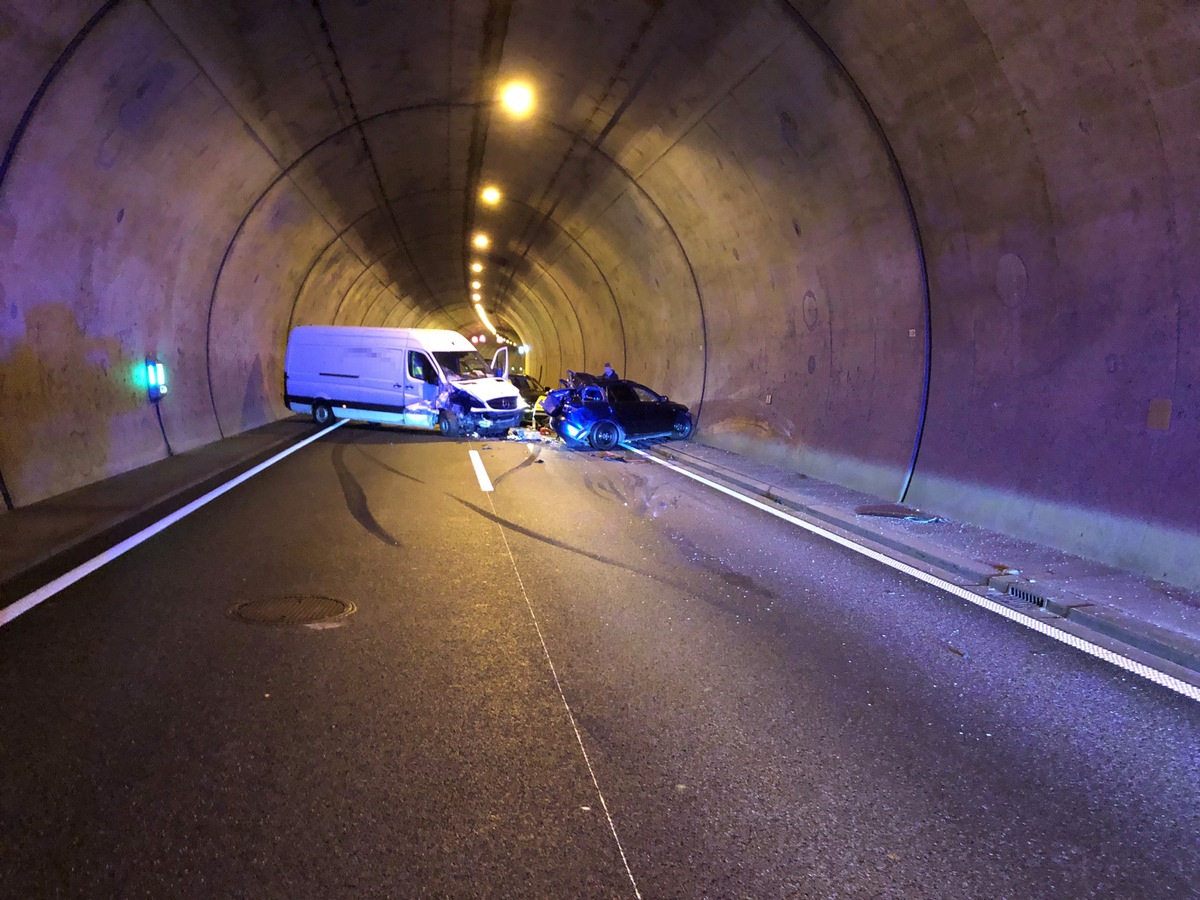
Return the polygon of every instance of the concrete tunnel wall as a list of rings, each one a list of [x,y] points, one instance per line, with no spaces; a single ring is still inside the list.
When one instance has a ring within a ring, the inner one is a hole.
[[[1200,318],[1197,234],[1200,7],[1145,0],[1104,4],[917,0],[901,5],[815,0],[559,3],[458,0],[419,17],[414,3],[110,1],[38,8],[0,0],[0,133],[9,139],[0,179],[0,474],[10,503],[18,507],[162,458],[168,450],[133,369],[149,353],[169,363],[172,392],[162,404],[163,430],[177,453],[283,416],[281,356],[290,326],[316,322],[478,329],[466,293],[467,238],[476,226],[494,233],[487,286],[492,313],[535,347],[529,367],[551,383],[567,368],[595,370],[607,361],[699,411],[698,439],[867,491],[1200,588],[1197,366]],[[490,112],[490,87],[504,74],[529,75],[540,87],[536,117],[517,123]],[[472,202],[481,178],[502,179],[508,200],[493,212]]]

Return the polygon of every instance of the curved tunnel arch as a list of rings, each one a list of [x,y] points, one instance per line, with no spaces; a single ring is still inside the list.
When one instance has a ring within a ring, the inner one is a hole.
[[[213,281],[208,310],[207,340],[209,372],[208,376],[210,397],[215,422],[220,433],[225,433],[221,423],[212,377],[211,343],[212,337],[212,319],[226,266],[235,253],[239,240],[245,232],[248,223],[280,186],[286,184],[293,174],[301,169],[313,154],[354,133],[360,125],[353,123],[327,135],[299,154],[266,185],[245,212],[229,241]],[[374,113],[361,121],[365,125],[381,120],[411,113],[421,113],[439,109],[473,109],[475,104],[427,103],[395,108]],[[579,240],[550,217],[543,217],[543,223],[553,223],[556,230],[582,251],[599,275],[614,304],[622,332],[624,324],[618,300],[600,266]],[[381,208],[377,207],[363,212],[350,224],[337,231],[323,250],[315,255],[307,270],[302,283],[301,290],[316,269],[322,255],[340,243],[354,252],[345,242],[344,236],[367,217]],[[389,255],[385,255],[372,260],[357,260],[363,267],[363,278]],[[601,153],[601,157],[627,180],[632,181],[630,174],[612,159]],[[703,318],[703,304],[699,294],[699,286],[692,271],[692,284],[697,293],[697,303],[700,313],[702,335],[704,331]],[[690,272],[692,266],[687,260],[686,251],[675,234],[678,249]],[[663,212],[643,190],[643,195],[661,218]],[[563,291],[562,295],[572,308],[578,325],[580,315],[573,307],[569,294]],[[627,360],[627,344],[622,333],[622,347],[623,359]],[[295,300],[287,318],[289,322],[295,321]],[[564,126],[553,124],[553,129],[568,134]],[[341,304],[333,311],[335,320],[341,315]],[[664,217],[662,222],[674,236],[674,231]],[[389,206],[395,202],[403,198],[388,198]],[[436,194],[440,191],[432,190],[421,193]],[[355,288],[353,283],[347,290],[347,294]],[[703,379],[700,402],[703,402]],[[444,189],[441,193],[456,193]],[[707,348],[702,355],[707,360]]]
[[[912,454],[898,493],[898,502],[904,502],[908,494],[920,452],[928,413],[932,355],[932,316],[928,269],[924,241],[911,191],[901,163],[886,129],[866,95],[833,48],[813,26],[806,16],[788,0],[780,0],[781,5],[791,14],[808,39],[831,64],[848,87],[879,138],[879,142],[886,154],[906,210],[913,236],[914,247],[918,263],[924,311],[922,332],[924,348],[923,371],[919,416],[914,431]]]
[[[612,48],[572,39],[568,5],[541,10],[565,40],[557,97],[535,128],[601,147],[647,195],[610,210],[570,194],[556,225],[577,237],[618,302],[631,359],[646,351],[641,333],[681,306],[690,280],[704,312],[700,352],[672,341],[666,380],[698,377],[705,424],[697,437],[852,486],[901,483],[900,493],[950,514],[1096,552],[1107,540],[1138,565],[1173,572],[1200,523],[1182,500],[1198,484],[1186,465],[1197,438],[1194,291],[1200,268],[1178,249],[1195,241],[1193,223],[1179,212],[1191,191],[1189,73],[1174,48],[1199,34],[1183,14],[1098,24],[1062,9],[1069,31],[1033,0],[1020,0],[1021,30],[962,0],[941,0],[920,10],[768,0],[731,13],[727,4],[699,0],[688,17],[657,16],[643,56],[679,46],[673,65],[657,69],[635,54],[619,58],[624,80],[591,65]],[[18,505],[155,459],[150,420],[119,373],[145,351],[168,352],[181,386],[163,412],[173,445],[189,448],[263,419],[250,388],[263,381],[293,287],[324,278],[321,246],[362,208],[361,193],[322,192],[321,169],[304,175],[314,210],[337,212],[324,226],[295,227],[295,259],[272,249],[261,273],[244,268],[216,336],[241,336],[213,359],[213,280],[202,343],[190,324],[205,307],[199,286],[221,268],[209,244],[233,233],[254,192],[335,116],[305,79],[321,65],[320,47],[306,71],[302,28],[291,28],[271,58],[296,77],[285,92],[236,56],[254,40],[276,39],[264,28],[226,54],[220,30],[233,20],[109,1],[97,10],[66,10],[44,39],[20,22],[11,46],[40,41],[39,52],[16,56],[5,109],[13,129],[0,178],[7,311],[0,332],[0,395],[6,420],[21,422],[19,443],[0,439],[5,505]],[[464,16],[450,82],[403,97],[404,76],[369,78],[353,39],[367,12],[348,6],[330,20],[363,121],[436,98],[445,165],[414,168],[416,183],[464,171],[463,123],[478,111],[479,24]],[[345,294],[344,316],[387,321],[446,319],[403,271],[387,271],[378,248],[351,235],[330,263],[377,269]],[[890,206],[849,107],[884,139],[874,144],[902,185],[903,202]],[[504,150],[520,133],[511,127],[490,137],[480,165],[520,163],[535,172],[554,155]],[[906,408],[909,456],[860,435],[900,433],[886,406]],[[76,455],[55,452],[44,470],[30,463],[36,448],[75,447],[66,420],[95,438]],[[422,266],[439,253],[430,282],[446,297],[448,251],[428,242],[416,251]],[[168,94],[134,98],[150,71],[175,70]],[[574,167],[563,175],[568,194],[609,189]],[[514,18],[504,66],[536,42]],[[402,193],[419,149],[407,147],[386,194]],[[915,369],[926,370],[918,404],[892,403]],[[569,262],[542,257],[567,290],[581,280]],[[1072,532],[1089,512],[1109,522],[1098,539]],[[920,260],[905,259],[896,212],[901,209]],[[1122,65],[1097,74],[1086,52],[1098,47]],[[916,324],[925,332],[923,355],[905,351],[904,335]],[[513,293],[523,316],[536,320],[535,291]],[[925,51],[885,37],[904,34],[909,14]],[[25,384],[70,385],[40,404]],[[687,254],[688,273],[664,262],[670,242]],[[211,425],[197,403],[199,378],[207,382]],[[124,125],[124,159],[103,129]],[[1143,462],[1135,478],[1113,477],[1131,459]],[[1086,465],[1074,465],[1073,440],[1088,445]],[[371,135],[387,147],[404,137],[397,130]],[[658,314],[654,278],[670,294]],[[517,195],[538,197],[536,176]],[[606,234],[586,233],[589,215]],[[119,13],[119,28],[97,27]]]
[[[208,382],[214,420],[222,437],[225,433],[220,424],[220,415],[217,405],[212,377],[211,343],[212,339],[212,317],[223,275],[248,222],[277,188],[303,167],[311,156],[320,150],[347,136],[356,134],[361,127],[380,118],[416,112],[423,112],[445,108],[472,108],[475,104],[465,104],[426,102],[391,109],[352,123],[328,134],[310,146],[284,167],[262,189],[246,210],[230,238],[214,277],[208,305],[208,324],[206,330],[206,355],[208,359]],[[336,235],[340,232],[330,227]]]
[[[344,234],[368,217],[377,214],[381,211],[376,207],[365,212],[330,241],[325,250],[310,266],[303,282],[294,294],[289,319],[289,329],[294,321],[296,309],[302,296],[309,286],[309,278],[320,263],[323,254],[336,245]],[[619,302],[612,292],[604,273],[585,246],[555,223],[555,228],[570,244],[577,251],[583,254],[593,268],[598,279],[604,284],[619,322],[621,318]],[[536,259],[534,264],[554,281],[559,292],[567,304],[579,332],[583,334],[579,312],[567,291],[554,278],[548,267]],[[551,313],[548,307],[543,306],[542,312],[545,318],[553,324],[557,332],[558,318]],[[381,262],[384,256],[364,264],[364,273]],[[620,340],[623,355],[626,351],[625,340],[622,326]],[[336,321],[340,316],[340,303],[332,318]],[[452,193],[462,193],[453,191],[431,191],[427,194]],[[407,198],[389,198],[389,202],[399,202]],[[345,289],[347,293],[353,289],[353,284]],[[390,318],[390,312],[384,319]]]
[[[297,168],[317,149],[376,119],[401,113],[427,109],[461,107],[474,108],[478,104],[447,104],[434,102],[396,108],[373,114],[331,133],[304,152],[282,169],[251,206],[236,229],[215,276],[209,304],[206,346],[207,350],[209,391],[214,417],[219,433],[224,434],[213,388],[211,351],[212,315],[225,265],[248,219],[265,197]],[[700,285],[684,244],[667,216],[652,196],[617,161],[583,138],[581,133],[554,122],[552,127],[563,132],[572,140],[572,147],[582,142],[592,152],[602,157],[642,194],[643,199],[649,203],[667,228],[687,267],[695,293],[701,321],[701,349],[702,369],[696,415],[699,421],[707,388],[709,350],[703,300]],[[811,28],[801,15],[806,29],[811,32]],[[111,9],[111,4],[104,11]]]
[[[295,321],[296,311],[300,298],[307,288],[317,268],[335,246],[353,229],[357,227],[369,216],[378,213],[378,208],[364,213],[331,238],[329,242],[321,252],[316,254],[293,295],[290,305],[286,332],[290,333]],[[397,282],[393,281],[387,284],[387,289],[391,290]]]

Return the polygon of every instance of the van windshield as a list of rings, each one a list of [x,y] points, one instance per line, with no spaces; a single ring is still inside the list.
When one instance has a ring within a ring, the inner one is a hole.
[[[468,351],[448,351],[434,352],[434,356],[445,374],[452,381],[491,377],[492,373],[476,350]]]

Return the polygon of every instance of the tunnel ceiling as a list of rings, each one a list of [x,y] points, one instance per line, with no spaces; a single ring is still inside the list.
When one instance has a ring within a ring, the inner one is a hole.
[[[192,3],[158,0],[150,5],[160,26],[177,41],[194,78],[208,79],[271,158],[286,186],[317,208],[339,235],[335,245],[349,269],[375,266],[391,300],[414,309],[412,320],[472,329],[479,323],[469,301],[470,262],[479,260],[485,305],[501,325],[567,314],[547,275],[566,255],[579,278],[620,261],[596,258],[578,243],[622,193],[637,191],[636,180],[679,136],[663,129],[695,122],[742,70],[721,54],[738,53],[737,40],[761,40],[772,20],[756,4],[629,2],[594,4],[483,2],[238,2]],[[131,72],[135,98],[182,89],[172,63],[159,63],[140,77]],[[497,99],[502,88],[515,80],[533,90],[534,107],[526,117],[513,114]],[[272,178],[255,202],[278,203],[285,190]],[[478,197],[485,185],[498,187],[503,197],[493,209]],[[389,305],[377,302],[363,319],[386,320]],[[475,251],[470,240],[481,231],[492,240],[487,250]],[[592,245],[618,244],[601,236]],[[109,16],[121,19],[120,3]]]
[[[0,127],[8,137],[0,178],[0,491],[10,509],[284,417],[283,354],[290,327],[310,323],[440,327],[484,334],[469,287],[478,279],[483,310],[504,336],[529,345],[528,370],[553,384],[566,368],[597,371],[605,362],[693,407],[699,440],[873,494],[923,503],[952,516],[1199,584],[1200,470],[1193,463],[1200,440],[1200,146],[1196,142],[1200,6],[1159,0],[1089,3],[828,0],[390,0],[63,0],[52,5],[0,0]],[[135,373],[148,357],[167,361],[173,386],[169,402],[151,407]],[[515,80],[533,90],[531,114],[516,117],[497,98]],[[487,185],[503,193],[496,206],[480,199]]]

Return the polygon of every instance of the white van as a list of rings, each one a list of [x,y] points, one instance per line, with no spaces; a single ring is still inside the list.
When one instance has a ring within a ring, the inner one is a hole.
[[[332,326],[298,326],[290,333],[285,360],[285,404],[294,412],[309,414],[322,426],[340,418],[441,430],[442,434],[476,433],[499,436],[520,424],[525,405],[516,387],[505,378],[507,372],[490,369],[470,341],[455,331],[430,329]],[[502,348],[493,364],[502,354],[507,368],[507,350]]]

